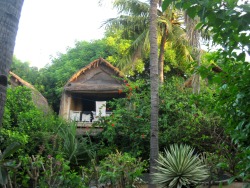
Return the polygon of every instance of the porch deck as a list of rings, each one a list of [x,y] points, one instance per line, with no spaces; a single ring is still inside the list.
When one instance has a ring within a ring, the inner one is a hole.
[[[90,122],[77,122],[77,135],[87,135],[94,136],[101,132],[103,129],[103,127],[96,126],[94,127],[91,125],[94,123]]]

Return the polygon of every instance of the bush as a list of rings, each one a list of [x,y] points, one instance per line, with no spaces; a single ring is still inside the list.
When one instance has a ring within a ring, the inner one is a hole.
[[[223,143],[228,140],[221,125],[221,119],[215,112],[211,112],[215,99],[213,92],[208,89],[205,90],[198,96],[193,95],[191,90],[183,88],[183,80],[179,78],[173,78],[160,88],[159,115],[159,147],[162,151],[165,146],[175,143],[184,143],[193,146],[201,152],[207,151],[210,152],[214,152],[218,149],[218,143]],[[126,83],[125,86],[126,98],[117,99],[110,103],[113,112],[111,116],[104,119],[100,124],[105,129],[100,134],[98,140],[102,141],[104,147],[100,148],[101,152],[113,152],[117,149],[123,152],[128,152],[134,156],[149,159],[150,126],[150,95],[147,82],[138,80],[134,83]],[[230,139],[228,143],[226,142],[225,144],[230,144]],[[110,151],[106,149],[110,147]]]
[[[50,155],[43,157],[39,155],[34,156],[33,154],[31,157],[27,156],[20,156],[19,158],[21,162],[21,168],[14,174],[18,178],[16,183],[24,187],[51,187],[49,188],[58,187],[73,187],[80,188],[87,187],[83,184],[82,177],[78,173],[72,170],[69,165],[69,161],[65,160],[60,154],[54,157]],[[13,179],[16,180],[16,178]]]
[[[132,157],[127,153],[121,154],[123,153],[116,151],[118,152],[109,155],[103,160],[100,163],[100,169],[99,174],[100,176],[99,181],[103,183],[108,184],[110,183],[112,186],[119,187],[132,187],[133,184],[136,183],[136,179],[141,176],[146,164],[145,161],[142,161]]]

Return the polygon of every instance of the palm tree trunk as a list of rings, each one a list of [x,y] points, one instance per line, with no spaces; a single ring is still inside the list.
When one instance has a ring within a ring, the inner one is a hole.
[[[192,54],[197,62],[197,66],[200,66],[201,64],[201,54],[200,37],[200,32],[194,28],[198,22],[198,18],[197,17],[193,19],[191,18],[186,14],[185,15],[185,20],[187,33],[189,42],[193,49],[192,52]],[[199,73],[196,72],[193,76],[192,85],[194,95],[195,93],[198,94],[200,93],[200,77]]]
[[[12,63],[12,59],[14,50],[16,36],[18,28],[19,18],[20,20],[21,9],[23,4],[23,0],[0,0],[0,127],[2,124],[2,119],[4,111],[4,107],[6,98],[7,82],[7,78],[10,67]]]
[[[159,106],[158,87],[159,80],[158,75],[158,56],[157,35],[157,6],[158,0],[151,0],[150,3],[150,28],[149,32],[150,38],[150,70],[151,92],[151,122],[150,143],[150,174],[156,172],[155,165],[156,167],[156,159],[158,159],[159,148],[158,143],[158,110]],[[152,183],[152,181],[151,180],[148,187],[152,188],[157,186]]]
[[[165,47],[167,36],[167,31],[166,27],[165,27],[163,35],[161,39],[160,49],[159,58],[159,78],[160,84],[163,84],[164,82],[164,59],[165,59],[164,57]]]

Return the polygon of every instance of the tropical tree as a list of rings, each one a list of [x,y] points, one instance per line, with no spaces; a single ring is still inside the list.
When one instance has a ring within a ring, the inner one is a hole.
[[[192,47],[192,54],[194,58],[194,59],[197,63],[198,68],[200,65],[201,67],[201,48],[200,41],[201,35],[200,31],[196,29],[196,25],[199,23],[199,17],[195,16],[197,17],[191,18],[190,15],[189,17],[185,11],[185,17],[186,31],[188,38],[189,43]],[[200,74],[196,72],[195,72],[193,76],[192,77],[192,81],[193,93],[195,93],[199,94],[200,92]]]
[[[18,28],[18,25],[20,17],[23,1],[24,0],[0,0],[0,26],[1,24],[0,31],[0,125],[1,125],[3,113],[4,111],[4,106],[6,98],[7,81],[7,77],[12,61],[13,53],[15,44],[15,40]]]
[[[156,160],[158,157],[159,150],[158,139],[158,120],[159,102],[158,89],[159,91],[158,80],[158,54],[157,33],[157,10],[158,0],[151,0],[150,5],[150,27],[149,31],[150,41],[150,69],[151,101],[151,121],[150,142],[150,174],[155,173],[156,169],[155,168],[157,164]],[[152,181],[150,181],[149,187],[155,187],[157,186],[152,183]]]
[[[10,70],[12,72],[13,72],[20,77],[26,81],[37,87],[38,82],[39,84],[39,79],[40,73],[37,67],[31,66],[29,62],[26,61],[24,62],[20,60],[14,56],[12,60],[12,64]]]
[[[137,63],[140,58],[144,56],[149,48],[149,4],[138,0],[114,0],[114,7],[118,9],[121,15],[119,17],[115,18],[108,19],[105,23],[108,29],[115,30],[122,30],[122,36],[133,41],[130,50],[130,56],[129,61],[123,61],[125,69],[129,66],[130,68],[132,62],[132,67]],[[157,10],[158,32],[157,31],[160,49],[159,52],[159,66],[160,82],[162,83],[164,80],[164,55],[167,44],[171,44],[170,46],[175,48],[176,51],[185,51],[180,55],[186,58],[185,60],[188,61],[191,57],[186,47],[186,36],[184,30],[180,27],[181,23],[180,19],[183,17],[182,12],[177,10],[173,5],[164,11]]]
[[[211,80],[217,85],[217,92],[218,98],[216,102],[217,106],[216,111],[223,117],[226,131],[230,135],[232,140],[241,152],[241,154],[237,156],[238,162],[237,166],[239,177],[245,179],[249,179],[250,175],[250,150],[249,146],[250,128],[249,129],[250,122],[249,113],[250,105],[249,101],[250,97],[249,87],[250,83],[250,74],[249,63],[246,59],[247,55],[249,57],[250,40],[249,33],[249,26],[250,12],[248,0],[236,1],[227,0],[223,1],[211,0],[210,1],[182,0],[177,1],[173,0],[164,0],[164,10],[172,2],[178,3],[175,5],[186,10],[189,16],[193,18],[196,16],[200,17],[200,23],[197,24],[196,28],[209,32],[213,35],[211,37],[213,44],[217,45],[217,50],[210,59],[211,66],[207,67],[200,67],[199,69],[203,76],[210,76]],[[222,69],[220,74],[211,73],[214,67],[213,64],[219,65]]]

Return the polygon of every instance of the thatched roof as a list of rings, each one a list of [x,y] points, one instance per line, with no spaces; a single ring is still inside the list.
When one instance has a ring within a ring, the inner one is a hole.
[[[24,86],[30,89],[31,89],[32,93],[32,97],[33,101],[37,107],[42,109],[44,112],[48,112],[49,110],[49,106],[46,98],[32,85],[18,76],[12,72],[11,71],[9,72],[10,78],[10,85],[14,87],[20,86]]]
[[[69,91],[80,92],[90,93],[95,92],[100,93],[98,92],[105,93],[111,93],[115,92],[116,94],[120,90],[124,89],[122,85],[118,84],[86,84],[72,84],[69,86],[65,86],[65,90]]]
[[[72,76],[67,83],[64,88],[67,91],[82,92],[87,93],[91,92],[95,92],[100,93],[98,92],[109,93],[117,92],[122,89],[123,89],[122,82],[122,80],[117,79],[114,77],[122,78],[124,77],[123,73],[117,68],[112,65],[107,61],[102,58],[98,58],[100,59],[95,60],[88,65],[81,69]]]
[[[67,83],[73,82],[74,81],[82,74],[88,70],[99,66],[102,65],[103,65],[110,68],[111,69],[116,73],[116,76],[120,77],[124,77],[124,75],[119,69],[115,67],[107,61],[105,59],[101,58],[100,58],[96,60],[95,60],[88,65],[84,67],[77,72],[71,77]]]
[[[13,72],[9,71],[10,78],[10,82],[12,86],[25,86],[33,90],[36,90],[33,85],[32,85],[21,78],[15,74]]]

